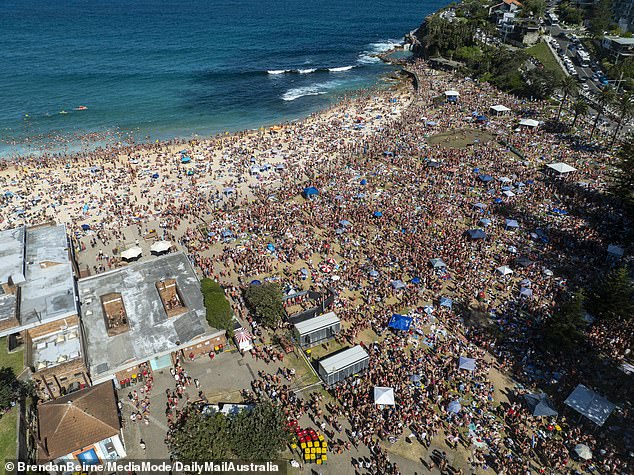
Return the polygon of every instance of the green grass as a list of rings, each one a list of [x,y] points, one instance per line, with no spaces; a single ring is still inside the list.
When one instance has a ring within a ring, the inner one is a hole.
[[[4,475],[5,471],[4,466],[4,459],[15,459],[16,453],[16,424],[18,411],[16,406],[7,413],[0,417],[0,461],[3,461],[0,464],[0,475]]]
[[[228,301],[222,288],[218,283],[210,279],[206,278],[201,281],[201,289],[204,299],[204,304],[206,308],[206,317],[210,326],[214,328],[227,330],[231,335],[233,334],[232,311],[229,301]]]
[[[558,80],[563,78],[564,74],[556,59],[545,42],[541,42],[525,50],[528,54],[536,59],[541,63],[542,63],[545,69],[552,72]]]
[[[8,367],[12,368],[16,377],[21,373],[24,368],[23,363],[24,363],[23,348],[10,354],[7,351],[7,338],[3,336],[0,340],[0,367]]]

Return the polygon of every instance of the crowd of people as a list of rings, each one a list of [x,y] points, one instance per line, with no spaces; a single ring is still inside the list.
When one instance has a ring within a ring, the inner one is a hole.
[[[152,229],[186,251],[203,276],[212,277],[228,289],[239,315],[247,316],[239,293],[254,279],[279,278],[284,287],[337,291],[334,309],[344,323],[336,342],[353,344],[370,331],[378,336],[375,342],[361,340],[372,358],[368,372],[334,387],[332,393],[339,405],[323,422],[333,425],[340,416],[350,422],[352,445],[363,444],[372,450],[372,472],[398,473],[380,442],[410,434],[425,445],[438,436],[453,448],[466,447],[472,467],[492,466],[500,473],[526,473],[533,468],[554,473],[568,468],[572,447],[581,441],[594,449],[593,465],[617,474],[632,468],[626,447],[605,431],[590,438],[585,424],[570,424],[556,433],[546,429],[551,422],[532,419],[517,405],[510,416],[496,398],[490,371],[506,372],[527,386],[553,390],[559,404],[576,384],[610,388],[612,397],[626,402],[628,386],[604,380],[601,369],[581,361],[580,356],[547,354],[535,347],[541,323],[553,317],[555,305],[573,289],[590,284],[598,269],[608,268],[607,246],[619,239],[626,222],[615,203],[603,193],[614,154],[600,145],[587,146],[552,123],[548,103],[518,99],[481,82],[431,70],[423,61],[410,66],[420,83],[417,92],[403,85],[347,98],[327,111],[273,130],[238,133],[185,144],[158,143],[105,151],[67,160],[43,157],[18,159],[0,174],[1,228],[53,219],[67,223],[80,253],[102,248],[92,268],[97,273],[122,263],[112,250],[131,240],[122,231],[130,228],[140,239]],[[621,362],[631,354],[631,323],[615,327],[600,322],[590,327],[587,334],[595,350]],[[290,417],[300,417],[308,405],[275,375],[254,381],[252,398],[266,397],[284,402]],[[386,331],[391,314],[408,309],[424,337]],[[387,409],[373,404],[370,387],[393,386],[398,404]],[[165,414],[175,414],[186,378],[178,383]],[[476,371],[459,370],[455,359],[462,355],[476,359]],[[577,171],[561,175],[545,166],[562,161]],[[284,358],[275,349],[258,349],[256,355],[273,361]],[[622,404],[617,415],[622,426],[632,419],[629,408]],[[520,117],[541,120],[538,128],[518,126]],[[511,111],[503,115],[490,111],[494,104],[506,105]],[[446,90],[460,91],[457,102],[446,102]],[[460,304],[453,308],[438,305],[442,296]],[[456,401],[461,409],[456,413],[448,409]],[[442,259],[443,266],[431,265],[432,259]]]

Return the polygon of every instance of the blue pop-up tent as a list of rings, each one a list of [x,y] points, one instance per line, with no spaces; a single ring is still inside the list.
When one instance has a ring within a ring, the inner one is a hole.
[[[485,227],[489,226],[491,223],[491,219],[487,218],[481,218],[478,223]]]
[[[446,297],[441,297],[440,300],[440,304],[441,308],[443,306],[448,308],[451,309],[453,303],[451,299]]]
[[[471,240],[475,240],[484,239],[487,237],[485,232],[483,230],[479,229],[471,229],[473,230],[468,230],[467,233]]]
[[[394,289],[397,290],[406,288],[406,285],[400,280],[396,280],[391,282],[391,284]]]
[[[408,331],[411,325],[413,318],[408,316],[397,314],[393,314],[388,324],[388,328],[392,328],[397,330]]]
[[[319,190],[315,187],[308,187],[303,190],[303,193],[306,198],[307,198],[314,195],[318,195],[319,194]]]
[[[82,230],[86,231],[91,229],[90,225],[88,224],[82,224],[81,226]]]
[[[275,250],[275,246],[273,244],[269,243],[268,245],[267,243],[267,250],[271,252],[274,252]]]
[[[233,237],[234,234],[233,233],[231,230],[225,230],[221,232],[221,236],[222,238],[226,238]]]
[[[447,407],[447,411],[455,414],[459,413],[461,409],[461,405],[459,401],[458,400],[454,400],[449,403]]]
[[[156,179],[160,178],[159,177],[159,174],[157,173],[155,173],[151,175],[151,178]]]
[[[473,205],[474,209],[477,209],[482,210],[486,209],[486,205],[482,203],[478,202]]]
[[[459,357],[459,361],[458,363],[459,369],[462,369],[470,371],[474,371],[475,369],[475,359],[461,356]]]
[[[369,272],[369,276],[375,278],[379,276],[379,272],[375,270],[372,270]]]
[[[557,416],[558,412],[553,406],[547,395],[543,393],[538,393],[536,394],[525,394],[524,398],[533,416],[537,417],[544,416]]]
[[[191,158],[188,156],[184,156],[181,158],[181,162],[184,164],[190,163],[191,162]]]
[[[414,277],[411,281],[413,285],[418,285],[422,282],[421,281],[420,277]]]
[[[479,176],[478,174],[478,179],[482,182],[488,182],[493,181],[493,177],[491,175],[485,174],[480,174]]]
[[[366,179],[362,179],[360,182],[361,185],[365,185],[367,184],[367,180]]]
[[[516,220],[510,219],[506,219],[505,222],[505,228],[508,229],[514,229],[519,228],[519,224]]]
[[[351,225],[351,222],[347,220],[344,219],[344,220],[339,221],[339,225],[346,227]]]
[[[375,211],[373,214],[373,216],[378,218],[383,216],[381,215],[383,215],[381,211]]]

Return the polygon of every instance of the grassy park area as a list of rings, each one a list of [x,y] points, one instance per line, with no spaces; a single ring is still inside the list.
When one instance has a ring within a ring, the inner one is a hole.
[[[545,69],[552,72],[558,80],[563,79],[564,74],[556,59],[548,46],[545,42],[540,42],[524,51],[536,59],[541,63],[542,63]]]
[[[14,408],[9,411],[0,417],[0,460],[15,458],[16,450],[16,434],[17,408]],[[8,367],[11,368],[16,376],[22,372],[23,368],[23,350],[16,351],[11,354],[7,353],[7,338],[0,338],[0,368]],[[4,474],[4,464],[1,464],[0,475]]]

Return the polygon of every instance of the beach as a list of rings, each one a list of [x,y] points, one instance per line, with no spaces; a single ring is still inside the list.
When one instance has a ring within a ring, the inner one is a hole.
[[[500,473],[562,473],[570,468],[589,470],[591,463],[572,461],[569,452],[578,442],[590,445],[597,455],[592,463],[626,471],[622,447],[602,431],[598,437],[587,422],[573,423],[569,415],[558,418],[564,434],[553,438],[550,419],[533,419],[519,401],[527,391],[548,390],[560,408],[567,393],[580,382],[602,388],[620,401],[627,399],[627,387],[585,361],[535,354],[538,322],[551,316],[556,304],[569,287],[587,284],[605,263],[607,246],[617,240],[623,217],[595,222],[611,206],[602,196],[614,154],[610,150],[577,145],[577,139],[547,125],[554,112],[549,102],[519,100],[486,84],[435,70],[421,60],[407,67],[420,78],[417,92],[406,77],[387,88],[363,91],[301,121],[187,142],[150,144],[91,152],[72,158],[37,158],[8,161],[0,174],[0,229],[52,221],[67,224],[82,276],[127,265],[120,252],[138,244],[150,260],[150,245],[161,238],[186,252],[201,277],[210,277],[222,284],[239,319],[252,323],[240,294],[253,280],[275,280],[292,289],[333,289],[337,295],[334,308],[344,325],[330,350],[360,343],[366,347],[372,360],[368,372],[331,389],[325,401],[314,395],[303,403],[271,374],[255,377],[247,399],[267,397],[284,406],[290,420],[310,416],[333,436],[333,456],[343,467],[373,473],[415,473],[419,456],[432,469],[446,470],[448,450],[456,473],[484,473],[488,466]],[[589,331],[590,342],[617,362],[629,354],[627,331],[601,323]],[[369,391],[357,391],[357,387],[393,386],[399,403],[389,410],[375,405]],[[385,327],[393,314],[411,314],[417,332],[390,332]],[[576,170],[569,174],[552,174],[547,165],[562,161]],[[463,371],[455,363],[459,355],[475,359],[475,371]],[[627,410],[614,415],[616,425],[627,426]],[[526,117],[538,121],[539,126],[518,125]],[[458,399],[463,406],[457,413],[448,406]],[[490,108],[502,104],[510,110],[498,114]],[[447,99],[449,90],[459,93],[455,102]],[[407,437],[415,440],[415,448],[402,441]],[[600,140],[607,140],[607,131],[600,131]]]

